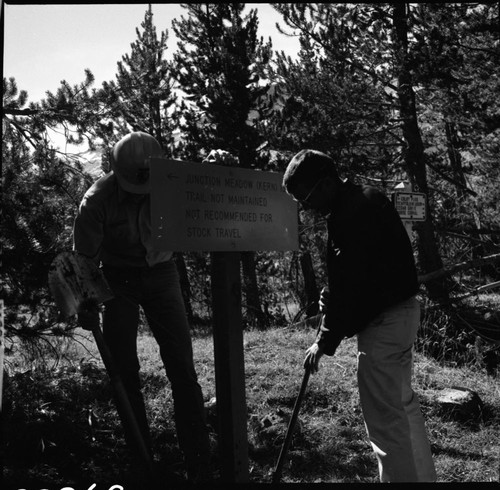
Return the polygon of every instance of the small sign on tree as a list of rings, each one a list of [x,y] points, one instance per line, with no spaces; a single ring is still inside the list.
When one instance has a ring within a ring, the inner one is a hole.
[[[424,193],[406,192],[394,192],[394,204],[402,220],[421,221],[426,221],[426,196]]]
[[[413,240],[413,224],[416,222],[426,221],[427,217],[427,197],[425,193],[413,192],[410,183],[402,182],[395,186],[393,195],[392,196],[393,203],[402,221],[410,240]]]

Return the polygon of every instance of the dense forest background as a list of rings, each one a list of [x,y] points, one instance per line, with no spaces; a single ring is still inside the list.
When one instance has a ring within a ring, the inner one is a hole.
[[[92,72],[86,68],[84,81],[74,86],[64,82],[42,100],[33,102],[12,77],[3,78],[2,151],[3,218],[0,226],[3,244],[2,293],[6,308],[6,341],[36,349],[36,345],[54,344],[60,335],[71,335],[76,324],[62,324],[47,288],[47,271],[56,254],[71,248],[72,223],[82,196],[96,178],[109,170],[109,150],[126,132],[142,130],[156,136],[168,157],[196,162],[209,158],[225,164],[283,173],[290,158],[302,148],[315,148],[337,159],[341,175],[354,181],[375,184],[390,194],[398,183],[405,182],[427,195],[427,221],[414,224],[413,240],[420,277],[422,304],[427,327],[421,333],[437,358],[461,352],[465,359],[482,342],[481,356],[490,363],[498,349],[500,329],[498,290],[500,280],[500,3],[272,4],[282,17],[279,28],[285,33],[299,35],[301,48],[297,60],[273,51],[271,41],[257,37],[258,20],[256,11],[243,15],[245,3],[185,4],[185,14],[170,26],[180,41],[169,62],[166,58],[168,28],[158,32],[150,4],[129,51],[118,61],[116,78],[95,88]],[[247,328],[265,328],[316,313],[319,290],[325,283],[325,221],[312,214],[300,211],[300,251],[284,253],[245,252],[241,254],[245,321]],[[193,328],[211,323],[210,261],[207,253],[176,253],[176,259],[181,273],[184,298]],[[87,147],[101,156],[97,164],[53,148],[47,135],[50,128],[65,132],[67,142]],[[220,162],[211,150],[223,150],[232,157]]]

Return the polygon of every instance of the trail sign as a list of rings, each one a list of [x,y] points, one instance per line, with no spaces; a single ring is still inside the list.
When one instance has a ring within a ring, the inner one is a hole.
[[[394,204],[402,220],[417,221],[426,221],[426,194],[422,193],[406,192],[394,192]]]
[[[242,314],[241,309],[241,279],[240,274],[241,252],[272,250],[298,250],[298,220],[297,205],[282,188],[282,174],[216,165],[153,158],[150,163],[151,173],[151,215],[153,246],[159,250],[188,251],[211,251],[211,279],[213,306],[213,330],[218,429],[218,443],[221,450],[221,480],[230,483],[248,483],[249,479]]]
[[[297,205],[286,193],[282,187],[282,174],[249,169],[154,158],[151,162],[151,197],[152,231],[154,247],[159,250],[190,251],[280,251],[298,249]]]

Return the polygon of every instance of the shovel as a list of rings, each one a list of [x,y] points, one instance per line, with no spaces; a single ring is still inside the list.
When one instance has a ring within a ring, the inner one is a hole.
[[[273,484],[280,483],[283,467],[290,443],[292,438],[302,401],[308,382],[310,374],[310,368],[306,366],[304,373],[300,390],[294,405],[293,411],[287,430],[284,442],[282,446],[276,466],[273,474],[272,481]]]
[[[285,460],[293,434],[301,405],[310,376],[310,367],[306,366],[304,369],[304,373],[299,393],[296,399],[285,437],[273,475],[272,482],[274,484],[280,483],[283,467]],[[323,314],[319,314],[308,320],[311,321],[318,321],[318,326],[316,335],[319,333]]]
[[[101,270],[88,258],[75,252],[63,252],[56,257],[50,267],[48,277],[49,288],[63,319],[67,319],[78,313],[82,305],[89,302],[100,304],[113,298],[113,294]],[[92,330],[97,346],[115,392],[116,396],[116,402],[120,407],[123,414],[122,423],[131,435],[132,441],[146,471],[152,476],[153,466],[150,454],[141,432],[134,413],[118,371],[103,336],[100,326],[96,325]]]

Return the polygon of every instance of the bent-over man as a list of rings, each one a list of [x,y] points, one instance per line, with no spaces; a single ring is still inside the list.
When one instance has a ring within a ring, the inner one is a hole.
[[[117,366],[142,433],[151,449],[151,441],[139,376],[140,367],[137,352],[137,337],[141,305],[151,330],[159,346],[161,358],[171,385],[178,442],[185,457],[188,479],[197,483],[208,478],[209,442],[201,387],[198,382],[193,359],[192,343],[176,266],[170,251],[157,251],[152,248],[150,205],[149,157],[162,157],[162,149],[154,137],[142,132],[132,132],[117,142],[112,151],[112,171],[96,181],[85,194],[74,223],[74,250],[102,264],[102,269],[115,297],[104,304],[103,335]],[[82,327],[89,329],[99,321],[99,313],[96,308],[78,315]],[[126,438],[130,441],[130,434],[125,433]]]

